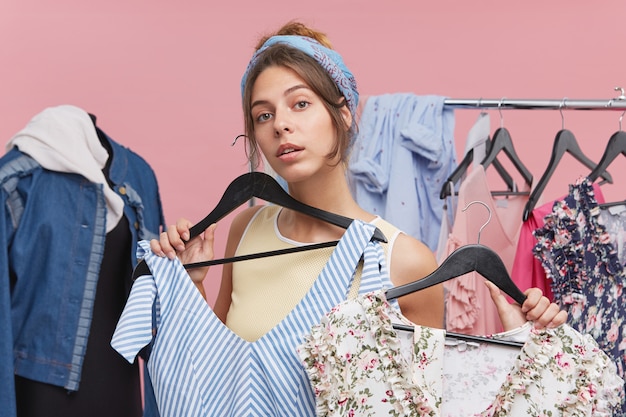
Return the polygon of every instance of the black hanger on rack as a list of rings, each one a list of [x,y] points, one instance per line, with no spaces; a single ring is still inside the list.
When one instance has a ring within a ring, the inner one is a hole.
[[[453,172],[447,179],[440,192],[440,199],[444,199],[447,197],[452,195],[453,189],[453,185],[457,183],[460,178],[466,173],[473,160],[473,154],[474,150],[472,147],[466,154],[462,161],[457,166]],[[493,161],[493,165],[507,186],[509,191],[503,193],[511,193],[515,192],[516,186],[513,179],[510,175],[497,159]],[[489,150],[492,142],[487,138],[486,145],[487,152]],[[493,192],[496,193],[501,194],[504,192]]]
[[[353,219],[310,206],[299,201],[290,196],[270,175],[260,172],[249,172],[238,177],[230,183],[216,207],[202,220],[190,228],[190,240],[196,237],[212,224],[217,222],[253,197],[287,208],[295,210],[315,218],[320,219],[334,225],[347,229],[351,223]],[[228,258],[209,261],[185,265],[186,268],[213,265],[282,254],[314,249],[336,245],[339,241],[331,241],[318,244],[309,245],[276,251],[265,252],[238,257]],[[142,275],[151,273],[143,260],[138,263],[133,273],[133,280]],[[372,239],[387,243],[386,237],[377,227]]]
[[[531,187],[533,178],[531,172],[527,169],[518,156],[515,150],[509,131],[504,126],[501,110],[501,105],[504,98],[500,102],[498,109],[500,116],[500,127],[494,133],[490,150],[489,151],[481,163],[486,168],[496,160],[496,157],[500,151],[504,151],[504,152],[527,184]]]
[[[619,130],[611,136],[607,144],[604,152],[598,164],[588,176],[588,177],[591,182],[595,182],[612,162],[620,155],[626,156],[626,133],[622,129],[622,121],[625,111],[621,116],[619,120]],[[609,207],[611,206],[625,204],[626,201],[618,201],[614,202],[611,202],[600,204],[600,207]]]
[[[495,161],[496,156],[500,151],[504,151],[504,152],[519,172],[524,180],[529,186],[532,185],[533,176],[529,170],[527,169],[518,156],[515,150],[509,131],[504,127],[500,127],[494,133],[491,147],[488,153],[481,163],[486,168]]]
[[[389,289],[385,292],[387,300],[392,300],[447,281],[471,272],[476,272],[493,283],[521,306],[527,297],[512,280],[501,258],[490,248],[481,244],[468,244],[460,247],[450,254],[436,270],[422,279],[400,286]],[[459,335],[466,340],[485,341],[491,343],[522,346],[516,342],[507,341],[470,335]],[[489,220],[480,228],[478,242],[480,238],[480,232],[489,222],[491,218],[491,212],[486,204],[480,201],[472,201],[464,209],[475,203],[482,203],[489,211]],[[454,337],[459,334],[446,332],[446,335]],[[408,330],[404,327],[396,327],[402,330]]]
[[[588,176],[591,181],[595,181],[606,169],[615,158],[621,154],[626,155],[626,132],[622,131],[618,131],[612,135],[608,142],[601,160]]]
[[[573,133],[569,130],[564,128],[562,109],[561,111],[562,121],[562,128],[557,134],[554,141],[551,157],[547,167],[539,181],[533,190],[525,207],[523,214],[523,221],[527,220],[529,216],[555,170],[561,158],[566,152],[570,154],[577,160],[590,169],[594,169],[597,165],[583,153]],[[601,176],[606,182],[613,183],[610,173],[604,171]]]

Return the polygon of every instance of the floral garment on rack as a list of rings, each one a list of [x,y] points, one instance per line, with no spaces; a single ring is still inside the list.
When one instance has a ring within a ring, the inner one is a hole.
[[[568,324],[582,333],[591,335],[599,345],[616,363],[619,375],[624,378],[626,367],[626,294],[623,289],[626,282],[626,270],[620,262],[617,252],[611,243],[611,238],[605,227],[599,220],[601,210],[595,198],[593,188],[588,178],[582,177],[571,187],[569,193],[563,200],[554,202],[552,213],[546,216],[544,227],[535,231],[538,243],[535,247],[535,256],[540,259],[551,283],[555,301],[569,313]],[[622,412],[626,414],[626,401],[622,405]]]
[[[299,354],[305,366],[316,396],[316,412],[318,417],[343,416],[486,416],[610,416],[623,395],[623,381],[617,374],[615,365],[590,336],[581,334],[567,325],[548,330],[531,330],[525,344],[514,358],[508,371],[499,374],[500,386],[492,397],[487,399],[484,409],[468,415],[446,406],[446,395],[441,382],[445,370],[444,331],[415,325],[411,349],[402,348],[401,336],[393,327],[393,322],[400,319],[403,324],[411,323],[387,303],[383,291],[365,294],[335,306],[313,329],[299,348]],[[480,402],[486,398],[481,383],[465,389],[466,402]],[[485,372],[494,370],[485,366]]]
[[[626,205],[620,205],[616,206],[611,206],[600,211],[599,222],[604,226],[610,237],[611,244],[616,251],[620,264],[626,264]]]

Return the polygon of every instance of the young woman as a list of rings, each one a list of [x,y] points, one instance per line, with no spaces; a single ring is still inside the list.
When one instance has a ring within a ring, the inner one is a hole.
[[[388,238],[388,243],[383,243],[391,285],[398,286],[426,276],[437,267],[433,254],[425,245],[376,216],[363,210],[351,196],[346,176],[349,154],[356,130],[355,116],[358,94],[354,78],[338,53],[333,50],[325,35],[296,22],[290,22],[272,36],[261,39],[244,75],[241,86],[246,131],[251,161],[258,162],[262,158],[287,182],[289,193],[298,200],[312,206],[376,225]],[[221,286],[214,308],[215,313],[234,333],[251,342],[259,339],[283,320],[297,305],[311,287],[331,255],[332,248],[225,265]],[[232,222],[226,247],[226,257],[242,254],[339,239],[346,230],[295,211],[275,206],[255,206],[242,211]],[[156,240],[151,241],[151,249],[157,254],[171,259],[178,256],[184,264],[213,258],[214,224],[201,236],[187,243],[192,222],[181,218]],[[539,327],[563,324],[567,315],[534,288],[527,291],[527,299],[523,306],[510,305],[495,287],[490,286],[505,329],[515,327],[530,319]],[[438,285],[401,298],[399,304],[404,315],[416,324],[442,328],[444,309],[442,285]],[[208,270],[190,270],[190,277],[204,295],[202,282]],[[357,294],[360,284],[358,278],[351,285],[348,296]]]

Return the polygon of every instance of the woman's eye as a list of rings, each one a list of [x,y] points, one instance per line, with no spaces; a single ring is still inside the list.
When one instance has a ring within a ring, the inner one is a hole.
[[[300,101],[296,103],[295,107],[298,109],[303,109],[307,107],[310,103],[306,101]]]
[[[268,120],[271,118],[271,114],[269,113],[263,113],[257,117],[257,121],[259,122],[263,122]]]

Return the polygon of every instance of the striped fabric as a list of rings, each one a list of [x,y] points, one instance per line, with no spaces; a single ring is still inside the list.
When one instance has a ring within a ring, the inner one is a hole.
[[[133,361],[140,350],[152,340],[153,317],[152,306],[156,299],[158,326],[148,365],[161,417],[178,416],[281,416],[315,416],[315,398],[296,349],[310,329],[331,308],[345,299],[354,272],[361,256],[365,254],[365,267],[361,282],[364,291],[382,287],[381,277],[386,277],[383,251],[379,244],[370,242],[375,226],[355,220],[344,234],[327,264],[311,289],[291,313],[273,329],[255,342],[247,342],[236,335],[220,321],[197,290],[179,261],[158,257],[150,251],[148,242],[140,242],[139,256],[145,259],[153,275],[140,277],[135,281],[130,296],[110,344],[129,362]],[[387,277],[384,286],[390,285]]]

